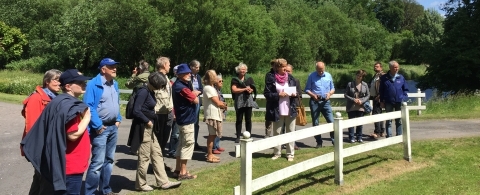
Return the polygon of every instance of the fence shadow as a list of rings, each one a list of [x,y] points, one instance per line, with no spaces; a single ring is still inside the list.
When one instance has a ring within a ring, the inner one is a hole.
[[[280,194],[294,194],[299,192],[303,189],[311,187],[319,183],[324,183],[335,178],[334,174],[325,177],[319,178],[313,177],[317,174],[334,169],[334,166],[329,166],[318,170],[301,176],[306,179],[310,180],[310,181],[301,185],[296,186],[293,188],[288,190]],[[352,164],[371,159],[378,159],[376,160],[348,170],[344,170],[344,174],[347,174],[364,169],[382,162],[390,160],[387,158],[383,158],[376,155],[369,155],[369,156],[362,158],[349,161],[344,163],[344,165]],[[292,178],[286,179],[281,182],[269,186],[255,192],[257,194],[278,193],[278,188],[288,184],[297,180],[294,175]]]

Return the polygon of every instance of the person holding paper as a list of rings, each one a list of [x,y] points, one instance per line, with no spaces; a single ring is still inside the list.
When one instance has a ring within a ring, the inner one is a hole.
[[[273,133],[275,137],[280,134],[282,126],[285,124],[287,133],[290,132],[295,131],[295,122],[297,114],[295,98],[297,97],[296,86],[295,88],[296,83],[293,76],[285,72],[285,69],[287,65],[287,61],[284,59],[276,59],[273,64],[274,74],[270,74],[266,79],[266,82],[264,90],[264,95],[267,101],[266,104],[266,108],[265,121],[273,121]],[[294,142],[289,142],[287,146],[286,156],[288,161],[293,161],[294,157]],[[281,157],[281,145],[274,147],[274,155],[271,160],[275,160]],[[289,87],[293,87],[295,90],[290,93]]]

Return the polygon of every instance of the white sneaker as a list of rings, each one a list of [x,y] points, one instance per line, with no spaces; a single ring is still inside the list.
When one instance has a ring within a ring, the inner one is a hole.
[[[153,191],[154,190],[151,186],[147,185],[143,186],[139,188],[136,188],[137,191]]]
[[[292,155],[291,157],[287,157],[287,160],[291,162],[292,160],[293,162],[294,158]]]
[[[281,157],[282,156],[277,154],[275,155],[270,159],[275,160]]]

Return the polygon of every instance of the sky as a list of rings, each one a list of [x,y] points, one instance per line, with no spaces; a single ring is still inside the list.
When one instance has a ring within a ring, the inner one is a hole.
[[[442,15],[446,14],[441,10],[440,11],[440,6],[448,0],[417,0],[418,3],[424,6],[425,9],[432,8],[436,9],[441,15]]]

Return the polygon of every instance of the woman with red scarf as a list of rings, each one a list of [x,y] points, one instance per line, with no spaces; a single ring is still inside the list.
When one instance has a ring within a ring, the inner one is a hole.
[[[266,81],[264,92],[265,97],[267,101],[266,106],[266,110],[265,121],[273,121],[273,131],[274,136],[281,134],[281,127],[285,124],[287,133],[290,132],[295,131],[295,122],[297,114],[296,108],[297,106],[295,100],[297,96],[296,92],[292,92],[288,89],[292,87],[296,89],[296,83],[293,76],[285,72],[285,69],[287,65],[287,61],[284,59],[277,59],[273,61],[273,74],[268,74],[265,81]],[[287,144],[286,157],[288,161],[293,161],[294,155],[294,141]],[[274,155],[271,159],[275,160],[281,157],[281,145],[274,147]]]

